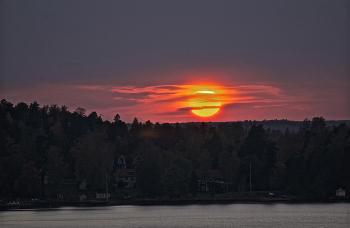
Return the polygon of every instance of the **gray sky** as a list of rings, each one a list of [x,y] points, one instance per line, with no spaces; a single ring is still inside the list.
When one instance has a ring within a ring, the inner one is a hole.
[[[103,96],[107,101],[116,100],[115,93],[108,95],[106,91],[112,89],[104,86],[103,95],[98,92],[96,101],[86,95],[91,102],[87,102],[82,94],[73,101],[62,96],[38,91],[49,86],[54,94],[59,86],[70,86],[93,85],[123,87],[144,87],[162,85],[182,85],[192,83],[200,84],[200,80],[209,81],[219,86],[235,86],[256,85],[271,86],[281,90],[279,97],[290,97],[296,103],[315,108],[293,109],[294,116],[285,114],[275,115],[278,110],[271,112],[254,109],[256,116],[247,116],[247,118],[285,118],[300,119],[323,115],[327,119],[348,119],[348,55],[349,51],[348,8],[348,0],[311,0],[294,1],[272,0],[258,1],[250,0],[210,1],[206,0],[194,1],[141,1],[43,0],[2,0],[2,97],[15,104],[20,101],[31,103],[36,100],[42,105],[56,103],[61,105],[66,104],[72,111],[80,105],[91,111],[96,110],[110,117],[112,112],[127,109],[130,105],[135,109],[141,108],[130,104],[121,96],[116,104],[103,100]],[[237,116],[234,110],[228,108],[237,103],[226,104],[228,116]],[[73,90],[64,90],[68,94],[73,94]],[[124,115],[137,115],[129,111]],[[37,97],[32,96],[34,89]],[[158,116],[153,121],[158,118],[171,121]],[[192,120],[189,116],[185,121]]]

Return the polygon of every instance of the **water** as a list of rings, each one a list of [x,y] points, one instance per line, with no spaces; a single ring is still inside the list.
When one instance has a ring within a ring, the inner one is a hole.
[[[162,206],[121,206],[85,208],[83,207],[67,207],[56,209],[45,209],[6,211],[0,212],[0,227],[111,227],[282,227],[286,228],[291,227],[350,227],[350,204],[340,203],[333,204],[239,204],[217,205]]]

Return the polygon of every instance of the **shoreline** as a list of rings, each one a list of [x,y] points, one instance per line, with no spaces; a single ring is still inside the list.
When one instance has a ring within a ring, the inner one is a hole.
[[[262,204],[285,203],[291,204],[300,203],[312,204],[315,203],[350,203],[350,198],[331,198],[327,200],[301,199],[277,198],[209,198],[183,198],[179,199],[168,200],[148,199],[139,199],[133,200],[129,199],[125,200],[119,200],[113,199],[107,202],[101,200],[79,201],[43,201],[35,203],[24,203],[26,202],[11,205],[5,204],[0,206],[0,211],[20,210],[25,209],[42,209],[47,208],[76,207],[92,207],[115,206],[123,206],[127,205],[142,206],[159,206],[163,205],[165,206],[188,205],[195,205],[202,204],[200,205],[223,204],[243,204],[247,203],[252,204]]]

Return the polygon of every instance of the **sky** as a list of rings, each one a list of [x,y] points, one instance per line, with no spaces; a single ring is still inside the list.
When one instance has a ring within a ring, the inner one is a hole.
[[[87,115],[95,110],[105,120],[112,120],[117,113],[124,122],[131,122],[136,116],[141,123],[150,119],[152,123],[203,121],[207,122],[281,119],[298,120],[322,116],[327,120],[349,120],[349,0],[227,0],[176,0],[172,1],[154,0],[141,1],[99,0],[1,0],[1,98],[15,105],[20,102],[30,103],[37,101],[41,106],[54,104],[67,106],[72,113],[79,107],[85,108]],[[198,97],[198,91],[213,91],[208,100],[221,103],[218,113],[208,117],[201,117],[194,114],[191,102]]]

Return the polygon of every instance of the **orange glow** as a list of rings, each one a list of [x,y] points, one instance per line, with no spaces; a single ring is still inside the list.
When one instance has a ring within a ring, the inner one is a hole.
[[[221,104],[221,102],[217,100],[218,96],[215,96],[215,92],[209,89],[202,89],[200,90],[195,92],[195,96],[190,100],[189,105],[194,109],[190,110],[195,114],[202,117],[207,117],[211,116],[215,114],[219,111]]]
[[[260,118],[261,119],[277,118],[282,115],[288,117],[293,115],[293,110],[299,110],[301,119],[305,114],[301,110],[306,110],[310,105],[300,105],[299,101],[305,101],[305,96],[295,97],[287,94],[279,88],[267,85],[245,84],[238,84],[232,85],[225,83],[227,85],[217,85],[218,82],[206,80],[200,80],[202,84],[185,83],[187,84],[172,84],[145,86],[137,86],[89,85],[47,85],[43,86],[39,89],[14,91],[12,94],[5,95],[16,102],[16,97],[28,97],[25,102],[29,103],[36,99],[39,104],[47,104],[51,102],[50,99],[63,101],[57,105],[66,105],[74,110],[77,107],[82,107],[87,109],[87,113],[94,111],[101,114],[109,120],[112,120],[116,113],[120,115],[123,121],[132,122],[135,116],[142,122],[149,120],[153,122],[180,122],[203,121],[224,121],[254,119]],[[259,116],[255,113],[259,111]],[[309,101],[311,104],[311,97]]]

